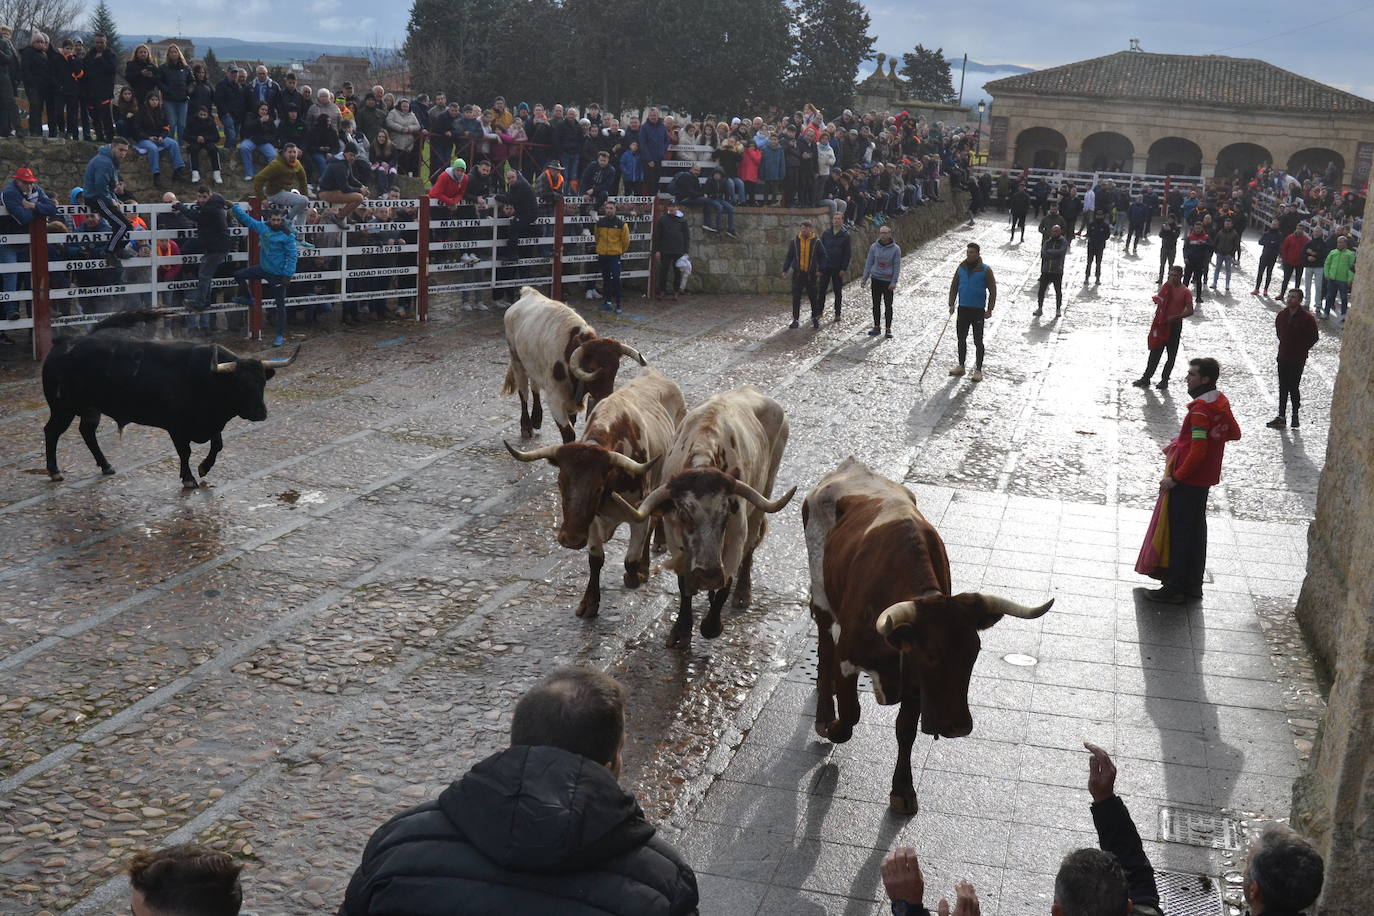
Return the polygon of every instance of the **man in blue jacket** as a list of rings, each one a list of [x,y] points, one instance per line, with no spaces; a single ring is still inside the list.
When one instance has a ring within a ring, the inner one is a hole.
[[[1127,209],[1128,229],[1123,250],[1130,250],[1132,254],[1137,253],[1140,239],[1146,231],[1149,209],[1141,196],[1136,195]]]
[[[237,220],[260,236],[259,263],[236,271],[234,275],[240,292],[234,301],[247,305],[253,304],[248,284],[249,280],[263,280],[272,288],[275,296],[277,333],[273,343],[274,348],[283,346],[286,327],[286,312],[285,301],[288,284],[295,272],[298,252],[296,238],[285,218],[284,210],[274,207],[269,213],[267,222],[256,220],[235,203],[231,211]]]
[[[649,182],[649,194],[657,194],[660,189],[659,185],[662,163],[668,151],[669,139],[668,131],[657,108],[649,108],[646,119],[638,130],[639,155],[644,167],[644,180]]]
[[[84,201],[87,207],[114,228],[104,254],[112,261],[130,258],[131,254],[124,244],[133,226],[123,213],[121,204],[115,197],[116,185],[120,182],[119,165],[129,153],[130,145],[126,139],[116,137],[110,144],[100,147],[96,154],[87,164],[82,181]]]
[[[0,235],[27,233],[35,218],[41,216],[44,222],[56,214],[56,205],[37,183],[36,175],[30,168],[24,167],[17,170],[12,179],[0,194],[6,213],[0,216]],[[27,260],[27,245],[0,245],[0,264],[15,264]],[[16,291],[18,273],[0,273],[0,286],[6,294]],[[20,317],[18,303],[7,300],[3,302],[5,320],[15,320]],[[8,345],[14,342],[0,331],[0,344]]]

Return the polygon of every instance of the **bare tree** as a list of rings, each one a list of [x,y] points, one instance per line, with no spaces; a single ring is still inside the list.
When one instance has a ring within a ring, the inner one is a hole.
[[[374,33],[372,42],[363,48],[361,56],[366,57],[369,62],[369,83],[382,85],[399,89],[407,89],[409,85],[400,85],[408,82],[407,75],[409,65],[405,52],[401,46],[395,43],[385,45],[381,38]]]
[[[14,31],[15,45],[21,47],[27,44],[31,32],[36,29],[47,33],[55,43],[67,34],[78,30],[77,26],[85,11],[85,4],[80,0],[0,0],[0,21],[10,25]]]

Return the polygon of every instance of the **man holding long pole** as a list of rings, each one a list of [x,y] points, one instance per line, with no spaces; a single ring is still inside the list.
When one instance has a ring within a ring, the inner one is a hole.
[[[948,372],[950,376],[961,376],[965,374],[968,332],[972,329],[975,349],[975,367],[970,377],[973,382],[981,382],[984,354],[983,331],[985,319],[992,316],[998,292],[992,270],[981,260],[980,247],[977,243],[969,243],[966,250],[966,258],[957,268],[951,283],[949,298],[949,313],[955,314],[957,305],[958,364]]]

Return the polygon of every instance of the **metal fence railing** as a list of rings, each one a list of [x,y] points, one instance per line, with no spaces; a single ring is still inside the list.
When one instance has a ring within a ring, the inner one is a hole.
[[[593,283],[600,277],[592,228],[599,216],[578,198],[547,201],[530,231],[517,240],[518,259],[505,256],[514,220],[462,206],[455,214],[422,198],[409,200],[368,200],[356,211],[362,216],[342,229],[319,215],[328,205],[315,201],[294,230],[300,242],[297,269],[288,286],[285,301],[287,310],[394,300],[407,319],[427,320],[431,294],[505,290],[526,285],[547,289],[554,298],[561,298],[565,283]],[[138,253],[122,262],[104,257],[110,231],[93,227],[91,214],[84,208],[64,205],[50,221],[34,219],[27,234],[0,235],[0,244],[16,256],[13,264],[0,260],[0,277],[14,276],[14,291],[0,291],[0,305],[19,311],[16,320],[0,320],[0,331],[32,332],[34,358],[41,359],[51,346],[54,329],[91,324],[114,312],[149,307],[162,309],[169,325],[204,322],[208,315],[252,339],[262,339],[264,302],[261,282],[253,281],[250,303],[235,302],[234,270],[258,262],[258,237],[231,219],[230,234],[237,247],[211,280],[211,304],[202,310],[189,308],[187,294],[197,287],[202,254],[197,234],[169,204],[128,204],[122,209],[136,225],[128,240]],[[631,230],[631,249],[622,256],[622,281],[652,280],[651,241],[660,209],[656,196],[613,197]],[[242,207],[261,219],[261,202],[250,199]]]

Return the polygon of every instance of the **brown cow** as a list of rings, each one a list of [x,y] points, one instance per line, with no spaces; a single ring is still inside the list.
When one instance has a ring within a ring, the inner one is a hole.
[[[949,564],[941,537],[919,511],[912,493],[850,457],[818,483],[804,500],[802,514],[811,575],[810,608],[818,629],[816,733],[838,744],[848,740],[861,715],[857,687],[859,671],[868,673],[879,705],[901,704],[896,723],[898,758],[892,779],[890,805],[898,814],[915,814],[917,802],[911,769],[911,750],[918,731],[949,738],[968,736],[973,726],[966,694],[980,645],[978,632],[995,624],[1005,615],[1034,620],[1048,611],[1054,600],[1030,608],[999,597],[975,593],[952,595]]]
[[[546,460],[556,467],[564,520],[555,538],[561,546],[572,549],[588,547],[589,579],[576,615],[594,617],[599,613],[601,568],[604,564],[604,544],[622,523],[630,523],[631,535],[625,558],[624,585],[634,589],[647,580],[649,568],[650,521],[637,522],[610,494],[622,494],[636,502],[660,483],[659,465],[686,411],[679,386],[654,370],[646,369],[636,378],[598,403],[589,415],[583,435],[577,442],[522,452],[505,442],[510,453],[520,461]]]
[[[717,638],[722,631],[721,610],[733,587],[734,607],[747,608],[751,598],[751,572],[754,552],[766,532],[765,514],[779,512],[795,494],[795,486],[775,500],[770,498],[790,432],[781,404],[749,385],[713,396],[686,415],[664,460],[662,471],[664,483],[647,495],[637,509],[623,506],[639,522],[656,514],[663,518],[671,557],[668,567],[677,575],[680,600],[678,618],[667,641],[669,646],[685,646],[691,639],[693,597],[698,589],[708,589],[709,608],[699,627],[703,638]]]

